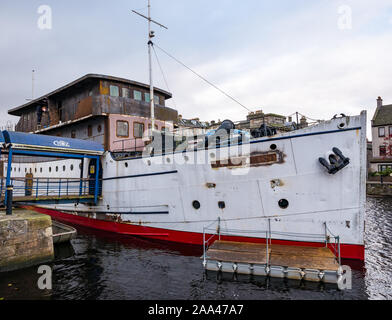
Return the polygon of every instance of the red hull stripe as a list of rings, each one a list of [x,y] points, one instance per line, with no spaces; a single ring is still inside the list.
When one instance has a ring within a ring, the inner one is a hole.
[[[121,235],[136,236],[165,240],[166,241],[181,243],[196,245],[203,245],[203,234],[201,233],[188,232],[149,227],[122,223],[100,220],[57,211],[38,207],[28,207],[28,208],[44,214],[46,214],[56,219],[74,224],[99,230],[116,233]],[[364,261],[365,252],[364,245],[350,244],[340,244],[341,259],[352,259]],[[323,243],[311,242],[305,242],[273,239],[273,244],[280,244],[284,245],[322,247]],[[265,243],[265,239],[261,238],[254,238],[238,236],[221,236],[221,240],[261,243]]]

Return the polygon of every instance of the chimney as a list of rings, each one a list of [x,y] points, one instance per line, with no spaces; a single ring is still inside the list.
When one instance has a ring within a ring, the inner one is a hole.
[[[382,107],[383,103],[383,101],[381,97],[379,96],[377,100],[377,106],[378,108]]]

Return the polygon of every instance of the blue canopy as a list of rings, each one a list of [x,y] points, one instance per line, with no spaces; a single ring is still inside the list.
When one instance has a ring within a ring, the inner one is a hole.
[[[54,136],[32,134],[19,132],[3,131],[0,137],[0,143],[2,138],[4,140],[7,146],[11,145],[12,149],[34,150],[39,151],[59,152],[90,155],[101,155],[104,153],[104,149],[102,145],[96,142],[77,139],[66,138]]]

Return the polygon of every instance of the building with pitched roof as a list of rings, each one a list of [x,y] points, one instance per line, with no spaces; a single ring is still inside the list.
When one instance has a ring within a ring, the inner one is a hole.
[[[383,105],[383,101],[381,97],[378,97],[377,102],[377,107],[375,113],[371,122],[372,128],[372,158],[370,161],[370,170],[373,172],[380,172],[385,170],[388,168],[392,169],[392,104],[388,105]]]

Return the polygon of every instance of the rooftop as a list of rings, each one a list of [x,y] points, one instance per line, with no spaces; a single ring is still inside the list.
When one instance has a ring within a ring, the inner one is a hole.
[[[376,111],[372,120],[372,125],[375,126],[391,125],[392,123],[392,104],[390,105],[384,105],[377,107]]]
[[[22,105],[14,108],[7,112],[11,115],[18,116],[22,116],[22,110],[28,108],[41,104],[46,100],[44,99],[50,98],[62,93],[68,89],[74,87],[80,86],[85,84],[93,80],[102,80],[113,81],[128,84],[147,89],[149,89],[149,85],[135,81],[122,78],[104,75],[96,74],[88,74],[74,81],[51,92],[41,97],[28,102],[28,103]],[[170,99],[172,96],[172,94],[164,90],[158,88],[154,88],[155,91],[165,96],[165,99]]]

